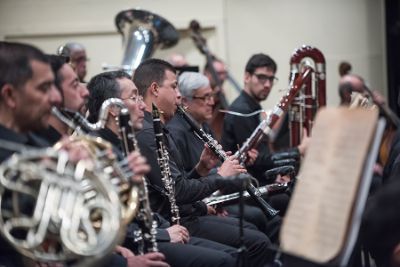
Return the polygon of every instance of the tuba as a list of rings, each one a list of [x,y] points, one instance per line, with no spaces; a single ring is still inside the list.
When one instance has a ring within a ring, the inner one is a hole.
[[[122,69],[130,74],[134,71],[143,60],[151,57],[157,47],[164,49],[174,46],[179,41],[179,33],[171,23],[162,17],[148,11],[137,9],[132,9],[119,12],[114,20],[119,33],[123,35],[124,53],[122,64]]]
[[[313,77],[303,85],[300,91],[289,108],[289,118],[290,140],[290,146],[293,147],[299,145],[302,138],[303,128],[305,128],[308,135],[310,134],[314,118],[318,108],[326,105],[326,80],[325,59],[321,51],[314,47],[304,45],[294,51],[290,59],[290,77],[289,82],[291,87],[294,82],[301,72],[304,62],[308,65],[312,65],[312,69]],[[312,60],[314,64],[309,64],[308,60]]]
[[[68,153],[57,145],[51,148],[41,149],[28,148],[10,142],[11,149],[21,153],[16,153],[0,165],[0,232],[11,245],[22,254],[38,262],[65,262],[70,266],[87,266],[91,263],[101,260],[104,256],[112,251],[119,242],[124,229],[121,219],[120,204],[117,192],[113,190],[107,174],[103,172],[102,166],[97,163],[95,158],[91,157],[77,161],[72,161]],[[1,145],[5,146],[8,142],[3,141]]]

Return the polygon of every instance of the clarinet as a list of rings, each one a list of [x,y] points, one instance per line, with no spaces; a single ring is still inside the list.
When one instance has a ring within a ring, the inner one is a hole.
[[[266,196],[287,191],[290,187],[290,183],[273,183],[275,184],[266,185],[258,188],[258,189],[262,195],[262,196]],[[212,206],[215,205],[220,205],[228,203],[235,200],[239,199],[239,192],[237,192],[232,194],[217,196],[211,196],[204,199],[203,202],[207,204]],[[251,197],[247,191],[243,195],[244,198],[247,199]]]
[[[306,84],[311,78],[312,71],[313,71],[311,67],[305,66],[301,74],[298,76],[290,87],[286,95],[283,96],[275,107],[272,112],[266,119],[261,121],[260,123],[250,136],[243,144],[240,148],[234,155],[239,160],[241,164],[245,163],[247,159],[247,152],[253,148],[255,148],[259,145],[262,140],[264,136],[268,136],[270,133],[272,128],[278,120],[288,109],[290,104],[293,100],[304,84]]]
[[[176,202],[175,195],[175,185],[171,173],[169,165],[169,157],[167,149],[165,145],[165,141],[160,119],[160,114],[158,108],[152,103],[152,109],[153,123],[155,135],[157,150],[158,163],[160,167],[161,171],[161,179],[167,192],[168,198],[170,203],[171,211],[171,224],[180,224],[180,220],[179,209]]]
[[[156,240],[157,228],[157,222],[153,218],[153,214],[151,210],[150,205],[147,188],[147,184],[145,179],[143,176],[141,182],[139,186],[139,211],[136,220],[140,228],[140,232],[136,235],[142,240],[139,241],[138,252],[143,255],[146,252],[158,252],[158,248]],[[121,137],[122,151],[126,158],[132,151],[139,151],[139,149],[132,125],[129,112],[126,108],[122,108],[120,112],[119,117],[119,129]]]
[[[203,129],[199,128],[190,116],[186,112],[182,107],[178,106],[178,113],[184,118],[186,122],[190,125],[191,129],[199,139],[207,144],[214,154],[218,156],[223,163],[228,158],[225,152],[219,148],[217,141],[211,137],[211,135],[205,133]],[[267,217],[272,218],[276,216],[279,212],[272,207],[261,197],[262,193],[252,184],[248,183],[246,190],[260,208],[263,210]]]

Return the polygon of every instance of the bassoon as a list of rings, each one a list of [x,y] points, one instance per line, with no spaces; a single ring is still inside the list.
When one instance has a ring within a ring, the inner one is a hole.
[[[309,65],[305,65],[302,70],[300,74],[296,77],[294,81],[290,86],[288,92],[282,97],[278,103],[273,109],[266,119],[262,120],[255,130],[234,155],[239,160],[241,164],[245,164],[247,160],[247,152],[252,149],[257,147],[264,137],[269,135],[273,127],[281,117],[284,113],[288,111],[290,105],[302,87],[310,81],[313,70]]]
[[[313,77],[305,82],[303,88],[297,92],[297,95],[290,105],[288,113],[289,115],[290,141],[290,146],[294,147],[299,145],[301,141],[303,133],[303,128],[305,128],[308,135],[310,135],[313,121],[318,108],[326,105],[326,81],[325,58],[321,51],[314,47],[306,45],[304,45],[294,51],[290,59],[290,76],[289,81],[291,85],[300,74],[300,70],[303,62],[308,59],[313,61]]]

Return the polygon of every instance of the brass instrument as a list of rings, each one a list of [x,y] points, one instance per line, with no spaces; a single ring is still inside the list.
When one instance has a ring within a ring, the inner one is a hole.
[[[171,220],[172,224],[180,224],[180,220],[179,209],[176,202],[175,195],[175,182],[172,177],[169,165],[169,156],[167,148],[165,146],[165,142],[160,119],[160,114],[157,107],[153,103],[152,107],[153,113],[152,111],[154,129],[156,141],[157,149],[158,162],[161,170],[161,179],[166,190],[171,208]]]
[[[100,109],[99,120],[95,123],[89,123],[80,113],[71,111],[64,109],[58,109],[54,107],[51,111],[54,115],[73,129],[81,136],[84,136],[89,139],[95,139],[98,145],[96,151],[93,153],[99,156],[105,156],[104,143],[111,148],[111,144],[99,138],[90,137],[86,134],[90,131],[96,131],[104,127],[107,121],[108,116],[108,112],[111,107],[118,107],[120,110],[120,114],[129,114],[129,112],[121,99],[115,98],[110,98],[103,103]],[[104,167],[104,171],[108,173],[111,177],[111,181],[114,186],[118,188],[122,205],[122,212],[125,224],[129,223],[135,216],[138,210],[138,200],[139,190],[137,186],[133,184],[130,178],[130,174],[123,170],[123,166],[120,166],[115,157],[107,161],[108,167]]]
[[[144,254],[146,252],[157,252],[158,248],[156,240],[157,228],[157,222],[153,218],[153,214],[150,206],[150,202],[148,194],[146,179],[142,175],[141,179],[141,183],[137,186],[139,186],[139,211],[136,217],[136,221],[140,228],[139,232],[134,235],[139,237],[138,244],[139,244],[138,249],[140,254]],[[133,151],[139,151],[139,148],[132,125],[130,114],[121,113],[119,117],[119,125],[120,133],[122,141],[122,150],[125,157],[126,157]]]
[[[296,97],[290,105],[288,113],[289,115],[290,141],[290,146],[294,147],[299,145],[301,141],[303,133],[303,127],[307,130],[307,134],[310,135],[314,118],[318,108],[326,105],[326,73],[325,58],[321,51],[314,47],[304,45],[294,51],[290,59],[290,87],[293,85],[296,79],[300,74],[305,62],[312,70],[312,75],[313,77],[303,84]],[[310,59],[315,64],[309,64]]]
[[[71,162],[67,152],[59,148],[35,149],[24,148],[19,144],[8,144],[12,147],[18,148],[19,152],[13,155],[0,165],[0,232],[20,253],[37,261],[46,262],[71,262],[85,266],[92,261],[98,260],[113,250],[119,241],[124,228],[121,222],[120,204],[117,192],[113,190],[107,173],[92,158]],[[4,147],[7,143],[3,140],[0,145]],[[89,147],[94,144],[86,143]]]
[[[118,32],[123,36],[124,54],[122,62],[122,69],[131,75],[140,63],[144,60],[151,57],[157,47],[164,49],[174,46],[179,41],[179,34],[172,24],[164,18],[149,11],[137,9],[132,9],[119,12],[115,18],[115,22]],[[108,66],[103,66],[103,68],[111,68]]]

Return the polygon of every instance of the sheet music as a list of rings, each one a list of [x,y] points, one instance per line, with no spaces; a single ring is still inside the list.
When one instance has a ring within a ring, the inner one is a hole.
[[[299,177],[281,232],[281,246],[284,251],[320,263],[324,263],[332,260],[340,254],[346,240],[353,209],[364,164],[375,131],[378,115],[376,110],[337,108],[327,108],[321,110],[317,116],[310,145],[300,171]]]

